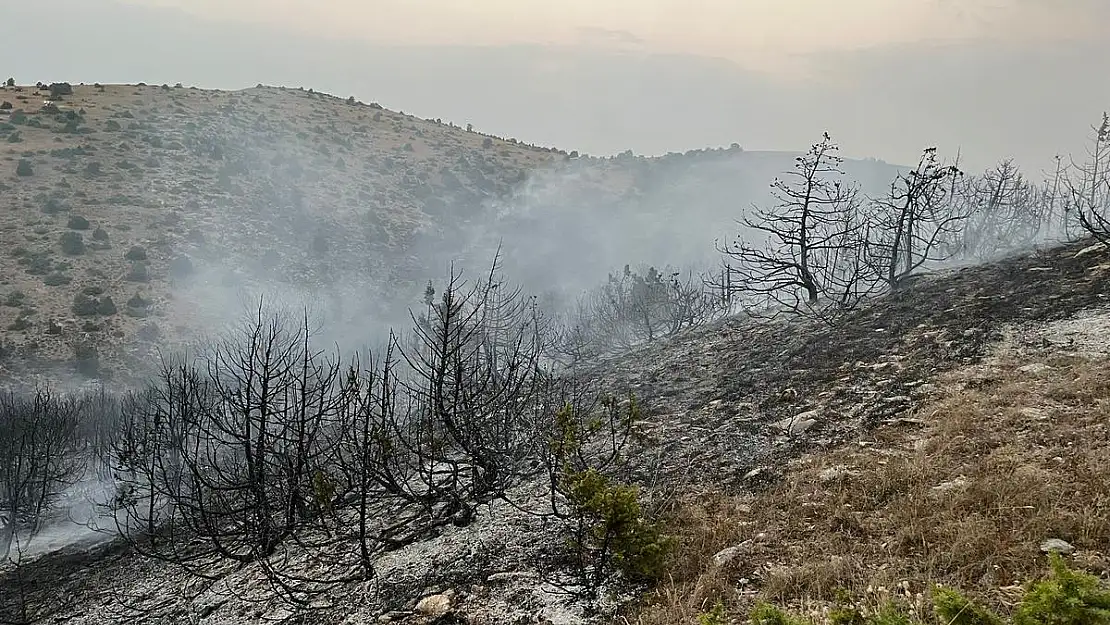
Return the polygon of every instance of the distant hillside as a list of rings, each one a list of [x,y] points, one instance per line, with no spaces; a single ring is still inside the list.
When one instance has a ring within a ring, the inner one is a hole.
[[[81,375],[139,372],[160,344],[177,342],[235,317],[249,297],[263,295],[309,301],[325,315],[338,342],[357,345],[383,324],[404,321],[404,308],[418,302],[419,288],[451,259],[485,263],[503,240],[508,268],[533,288],[572,291],[602,279],[607,271],[630,262],[697,263],[711,255],[713,239],[735,234],[734,220],[752,203],[765,199],[769,180],[792,166],[792,153],[746,153],[739,146],[652,158],[624,155],[605,160],[528,145],[338,97],[301,90],[261,87],[233,92],[141,85],[59,85],[0,88],[0,195],[6,208],[0,228],[0,324],[6,373],[76,362]],[[871,189],[882,189],[896,169],[880,161],[847,162],[847,173]]]

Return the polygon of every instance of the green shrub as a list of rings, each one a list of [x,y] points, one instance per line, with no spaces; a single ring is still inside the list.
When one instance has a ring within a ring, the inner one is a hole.
[[[913,621],[906,612],[893,603],[888,602],[882,606],[878,612],[870,616],[867,620],[868,625],[912,625]]]
[[[1014,616],[1014,625],[1101,625],[1110,624],[1110,592],[1102,587],[1098,578],[1087,573],[1070,569],[1060,554],[1052,553],[1051,558],[1051,574],[1049,578],[1032,584],[1026,592]]]
[[[932,596],[934,607],[934,611],[939,621],[953,625],[1003,625],[1003,620],[992,612],[976,604],[954,589],[938,586],[933,589]]]
[[[15,308],[22,307],[26,299],[26,295],[21,291],[17,290],[8,294],[4,301],[4,306]]]
[[[567,474],[564,479],[567,499],[575,513],[582,516],[587,524],[586,531],[572,536],[571,545],[576,551],[593,552],[595,558],[611,557],[613,565],[628,578],[637,581],[653,581],[662,573],[670,542],[664,537],[658,524],[647,521],[643,517],[636,487],[617,483],[592,468],[584,471]]]
[[[811,625],[804,619],[791,615],[772,605],[762,602],[757,604],[750,616],[751,623],[754,625]]]
[[[105,243],[109,241],[109,236],[108,232],[101,227],[97,227],[92,234],[92,239],[98,242]]]
[[[16,175],[22,177],[28,177],[33,175],[34,173],[33,167],[31,163],[28,159],[20,159],[17,164],[16,169]]]
[[[88,230],[91,225],[87,219],[81,216],[74,215],[69,217],[67,223],[67,227],[76,230]]]
[[[698,615],[698,625],[728,625],[727,613],[724,604],[719,600],[709,612],[703,612]]]
[[[86,250],[82,235],[78,232],[66,232],[61,237],[61,248],[64,254],[71,256],[76,256],[83,255]]]
[[[620,402],[608,397],[603,403],[606,411],[602,414],[581,414],[569,403],[554,415],[553,430],[555,434],[549,442],[547,465],[556,490],[564,502],[558,506],[555,515],[562,522],[561,530],[573,562],[572,571],[580,588],[579,595],[589,601],[595,600],[601,587],[615,575],[622,574],[627,581],[644,582],[656,580],[662,575],[667,556],[674,545],[672,539],[664,535],[659,524],[648,519],[641,508],[636,487],[620,483],[607,475],[622,458],[621,450],[639,411],[635,401]],[[599,455],[584,451],[592,448],[594,442],[611,448]]]

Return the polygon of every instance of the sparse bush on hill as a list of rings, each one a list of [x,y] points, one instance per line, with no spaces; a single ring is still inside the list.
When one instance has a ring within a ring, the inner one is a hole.
[[[64,96],[68,96],[73,94],[73,89],[71,84],[67,82],[63,82],[59,83],[53,83],[49,85],[49,90],[51,99],[60,99]]]
[[[71,309],[74,315],[81,317],[90,317],[98,314],[98,300],[84,293],[79,293],[74,299]]]
[[[68,275],[60,271],[56,271],[43,277],[43,283],[47,286],[62,286],[72,282],[72,278]]]
[[[141,261],[136,261],[131,263],[131,267],[125,277],[126,280],[132,282],[147,282],[150,280],[150,276],[148,268],[145,262]]]
[[[140,246],[133,246],[125,253],[124,258],[131,261],[143,261],[148,258],[146,250]]]
[[[112,316],[118,313],[118,308],[110,296],[105,296],[100,298],[97,304],[97,314],[104,316]]]
[[[28,177],[34,175],[34,170],[30,160],[26,159],[20,159],[17,164],[15,172],[17,176],[24,177]]]
[[[54,262],[49,252],[45,251],[40,251],[21,256],[17,262],[26,267],[26,272],[31,275],[45,275],[51,272],[54,267]]]
[[[78,372],[90,378],[98,377],[101,374],[100,365],[99,353],[96,347],[90,343],[80,343],[74,347],[75,362],[75,366]]]
[[[3,305],[9,307],[18,308],[23,306],[26,300],[26,294],[19,290],[14,290],[4,298]]]
[[[15,80],[14,78],[10,78],[6,81],[5,85],[10,88],[15,86]]]
[[[81,216],[73,215],[67,219],[67,227],[76,230],[88,230],[91,225],[87,219]]]
[[[0,102],[0,110],[10,110],[13,108],[13,104],[9,101],[2,101],[4,102]]]
[[[63,253],[70,256],[76,256],[83,255],[86,250],[85,244],[82,235],[78,232],[65,232],[60,238],[61,248]]]

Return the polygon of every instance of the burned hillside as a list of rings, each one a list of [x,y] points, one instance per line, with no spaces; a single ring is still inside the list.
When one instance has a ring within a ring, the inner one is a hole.
[[[579,374],[601,382],[617,395],[632,393],[642,408],[627,455],[635,460],[629,474],[649,498],[709,489],[740,494],[774,486],[787,462],[816,449],[832,449],[912,413],[913,408],[937,393],[946,373],[978,363],[1005,332],[1018,332],[1101,308],[1110,255],[1104,247],[1086,242],[1028,252],[990,265],[953,269],[915,280],[898,292],[879,298],[830,325],[820,321],[727,319],[579,370]],[[208,624],[263,617],[282,622],[360,622],[386,614],[395,622],[450,622],[412,614],[418,598],[445,595],[457,622],[494,622],[545,617],[554,622],[574,622],[575,603],[543,589],[554,561],[543,523],[500,502],[476,508],[474,520],[460,526],[445,525],[426,537],[384,557],[376,584],[350,583],[328,591],[331,607],[302,613],[267,597],[265,576],[252,565],[199,584],[173,567],[143,560],[124,546],[64,550],[41,558],[22,571],[19,586],[75,623],[156,622],[189,617]],[[543,500],[542,487],[522,485],[513,495],[514,506]],[[282,566],[311,572],[311,565],[294,549],[280,560]],[[123,593],[116,584],[130,578],[134,592]],[[11,576],[3,584],[17,587]]]

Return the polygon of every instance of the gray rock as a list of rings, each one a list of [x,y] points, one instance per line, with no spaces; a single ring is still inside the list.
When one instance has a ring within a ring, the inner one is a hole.
[[[815,425],[820,414],[820,410],[810,410],[779,421],[773,424],[773,427],[789,435],[794,435],[802,433],[806,431]]]
[[[449,612],[452,606],[452,601],[446,594],[438,594],[426,597],[420,600],[415,607],[415,612],[422,615],[436,617],[441,616]]]
[[[713,566],[719,568],[724,568],[734,563],[739,557],[742,551],[739,546],[733,546],[724,549],[715,554],[712,559]]]
[[[821,483],[826,484],[838,481],[856,474],[850,468],[844,465],[836,465],[825,468],[819,472],[818,478]]]
[[[1046,540],[1040,544],[1040,550],[1046,553],[1055,552],[1065,555],[1069,555],[1075,551],[1075,547],[1069,543],[1061,539],[1056,538],[1052,538]]]

